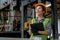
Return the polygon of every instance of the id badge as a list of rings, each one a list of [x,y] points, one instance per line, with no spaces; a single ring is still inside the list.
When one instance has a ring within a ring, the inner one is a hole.
[[[42,40],[42,38],[40,37],[33,37],[33,40]]]

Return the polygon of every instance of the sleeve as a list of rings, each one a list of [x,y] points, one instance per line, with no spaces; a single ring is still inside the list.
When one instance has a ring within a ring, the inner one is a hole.
[[[51,24],[50,21],[47,25],[46,32],[47,30],[49,37],[51,34]]]

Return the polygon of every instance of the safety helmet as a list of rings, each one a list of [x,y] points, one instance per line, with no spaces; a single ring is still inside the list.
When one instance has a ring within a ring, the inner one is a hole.
[[[38,4],[33,4],[34,9],[35,8],[39,6],[42,6],[44,13],[45,16],[47,12],[47,6],[46,8],[45,4],[41,3],[36,3]]]

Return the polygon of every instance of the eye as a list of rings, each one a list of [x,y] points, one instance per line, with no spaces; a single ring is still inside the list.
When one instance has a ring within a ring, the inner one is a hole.
[[[42,8],[39,8],[39,10],[42,10]]]

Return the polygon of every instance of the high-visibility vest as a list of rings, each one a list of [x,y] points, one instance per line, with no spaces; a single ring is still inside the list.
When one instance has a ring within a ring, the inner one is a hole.
[[[47,25],[50,20],[49,18],[45,18],[43,22],[44,28],[45,31],[46,29]],[[43,40],[47,40],[47,36],[45,35],[36,35],[37,37],[41,37],[42,39]],[[31,22],[33,24],[36,22],[35,19],[32,19]],[[32,40],[32,39],[34,36],[32,32],[30,39],[31,40]]]

